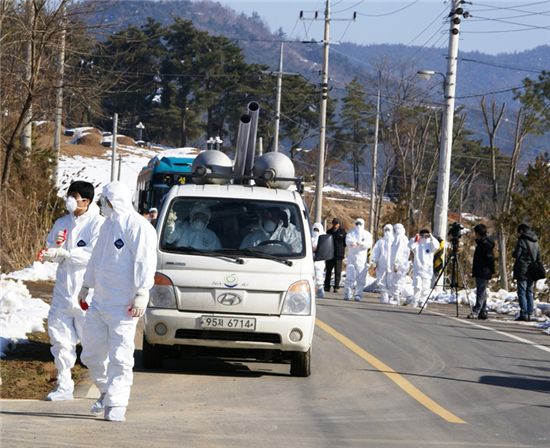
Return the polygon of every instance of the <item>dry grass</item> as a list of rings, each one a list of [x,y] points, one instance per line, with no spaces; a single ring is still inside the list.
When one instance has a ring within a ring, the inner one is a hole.
[[[41,151],[37,149],[33,153],[32,158],[29,162],[14,160],[11,172],[10,183],[1,191],[1,201],[3,205],[0,209],[0,242],[2,249],[0,253],[0,265],[3,271],[8,271],[21,268],[31,263],[40,249],[44,244],[45,238],[54,220],[61,214],[62,204],[50,179],[52,151]]]
[[[56,370],[50,350],[50,344],[47,332],[36,332],[28,335],[28,342],[20,344],[1,361],[0,368],[2,383],[0,398],[7,399],[43,399],[56,385]],[[50,304],[53,284],[46,282],[26,283],[33,297],[40,297]],[[73,369],[73,378],[76,384],[86,374],[87,369],[78,363]]]

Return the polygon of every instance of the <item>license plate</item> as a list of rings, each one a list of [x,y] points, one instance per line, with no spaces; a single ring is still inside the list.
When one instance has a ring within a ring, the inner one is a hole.
[[[222,316],[201,316],[200,320],[200,324],[201,328],[216,329],[232,330],[241,331],[255,331],[256,327],[256,318],[246,318]]]

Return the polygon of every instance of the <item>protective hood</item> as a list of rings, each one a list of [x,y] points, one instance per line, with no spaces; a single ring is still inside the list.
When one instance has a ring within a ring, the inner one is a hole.
[[[211,212],[209,207],[203,203],[196,203],[191,210],[190,215],[191,219],[197,214],[202,214],[206,216],[209,222],[211,216]]]
[[[364,229],[365,224],[364,220],[362,218],[358,218],[354,221],[357,222],[355,223],[360,222]]]
[[[396,236],[403,235],[405,235],[405,230],[404,226],[400,223],[398,223],[393,226],[393,230]]]
[[[319,233],[319,235],[325,234],[324,228],[322,224],[320,223],[314,223],[312,227],[312,229],[317,229]]]
[[[386,224],[383,229],[384,230],[384,234],[383,238],[388,241],[393,239],[393,228],[391,224]],[[389,229],[389,233],[388,231]]]
[[[525,238],[527,240],[531,242],[536,242],[538,241],[538,237],[537,236],[532,230],[529,230],[524,232],[523,233],[521,237],[521,238]]]
[[[115,213],[119,214],[126,214],[134,211],[132,203],[132,193],[126,185],[118,181],[114,181],[104,186],[102,192],[102,196],[107,199],[108,199],[112,206]]]

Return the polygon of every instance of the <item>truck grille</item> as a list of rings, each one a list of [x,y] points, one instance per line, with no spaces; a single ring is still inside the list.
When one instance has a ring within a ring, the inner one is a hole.
[[[221,331],[199,330],[192,330],[178,329],[174,337],[182,339],[218,340],[233,341],[261,342],[279,344],[281,343],[281,339],[280,335],[272,333],[243,332],[233,331]]]

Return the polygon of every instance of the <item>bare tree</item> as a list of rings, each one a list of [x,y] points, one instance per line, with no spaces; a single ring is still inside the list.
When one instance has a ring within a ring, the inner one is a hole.
[[[497,235],[499,250],[499,265],[500,287],[508,290],[507,255],[506,247],[507,241],[506,229],[502,218],[510,213],[513,193],[515,188],[517,173],[517,168],[524,140],[527,135],[535,131],[538,121],[535,113],[523,107],[518,110],[515,117],[515,126],[514,145],[511,156],[511,160],[508,172],[506,186],[503,194],[499,195],[496,164],[498,148],[495,144],[495,139],[506,109],[505,102],[499,108],[494,100],[492,103],[490,114],[485,103],[485,96],[481,101],[481,106],[485,127],[488,137],[491,154],[491,171],[492,195],[494,218],[497,222]]]

